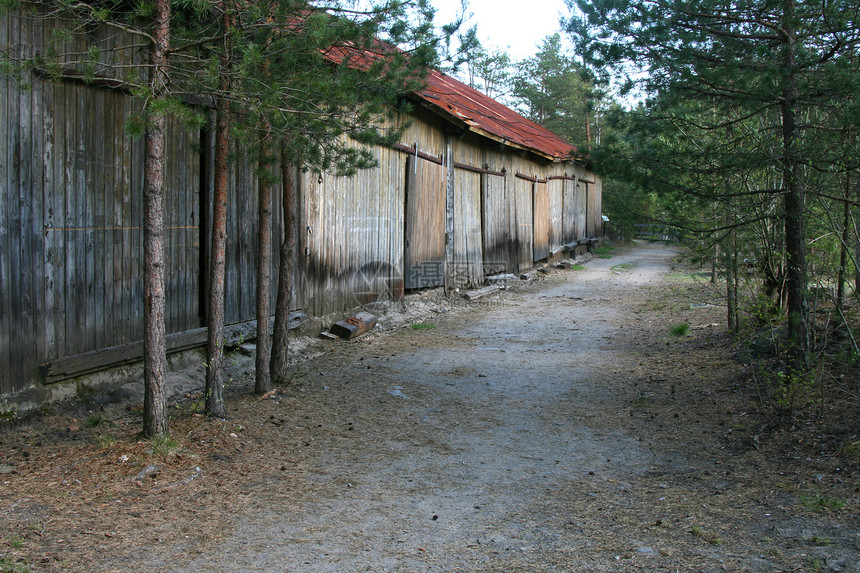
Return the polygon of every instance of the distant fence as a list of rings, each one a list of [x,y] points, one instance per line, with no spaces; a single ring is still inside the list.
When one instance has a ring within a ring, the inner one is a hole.
[[[653,241],[678,242],[679,238],[674,229],[666,225],[652,224],[636,224],[634,238],[639,239]]]

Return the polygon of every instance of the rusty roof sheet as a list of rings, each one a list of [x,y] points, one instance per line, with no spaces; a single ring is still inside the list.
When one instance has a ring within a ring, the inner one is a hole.
[[[515,111],[460,81],[437,70],[431,70],[426,79],[426,86],[415,93],[417,97],[449,116],[465,124],[469,130],[507,145],[532,151],[556,161],[575,158],[577,152],[576,147],[557,135],[536,123],[527,119]]]
[[[437,70],[431,69],[425,79],[425,87],[414,92],[415,96],[436,112],[473,132],[510,146],[534,152],[555,161],[577,158],[577,149],[564,139],[506,106],[460,81]],[[331,61],[340,64],[345,58],[350,60],[348,65],[366,69],[374,62],[386,57],[387,50],[397,50],[380,41],[376,50],[358,49],[350,45],[333,46],[324,52],[325,57]]]

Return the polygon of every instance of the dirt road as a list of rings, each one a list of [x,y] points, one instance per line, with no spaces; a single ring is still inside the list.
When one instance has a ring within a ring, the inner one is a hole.
[[[243,397],[231,401],[232,420],[223,423],[185,415],[172,426],[182,448],[162,458],[156,475],[132,486],[126,478],[146,462],[146,451],[129,456],[122,432],[103,458],[129,457],[138,464],[113,471],[101,465],[102,490],[59,527],[33,540],[51,559],[31,567],[52,570],[371,572],[470,571],[860,571],[860,530],[857,519],[856,469],[829,457],[805,461],[798,452],[779,455],[758,446],[759,420],[749,407],[749,397],[733,381],[741,368],[729,354],[717,297],[689,273],[671,272],[677,252],[659,245],[641,245],[606,259],[593,259],[584,270],[554,270],[549,277],[440,314],[417,325],[350,343],[330,343],[323,355],[296,366],[297,382],[266,401]],[[1,503],[30,509],[29,520],[41,524],[48,513],[65,511],[47,499],[6,487]],[[690,324],[688,335],[674,338],[669,331],[676,322]],[[87,478],[75,483],[67,488],[86,498]],[[815,502],[829,499],[844,501],[843,508]],[[92,542],[81,532],[96,532]]]

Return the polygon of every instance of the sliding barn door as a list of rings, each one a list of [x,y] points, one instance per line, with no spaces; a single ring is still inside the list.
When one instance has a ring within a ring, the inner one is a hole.
[[[423,158],[410,155],[407,162],[406,187],[404,272],[406,289],[413,289],[440,286],[444,284],[445,262],[446,182],[446,172],[443,165]]]

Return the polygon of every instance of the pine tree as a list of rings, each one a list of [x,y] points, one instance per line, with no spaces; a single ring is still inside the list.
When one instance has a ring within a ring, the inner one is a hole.
[[[76,81],[100,82],[123,90],[144,103],[142,117],[129,119],[131,131],[143,131],[146,143],[145,194],[145,434],[167,434],[164,260],[163,202],[166,117],[170,115],[198,123],[214,108],[219,117],[220,179],[228,166],[227,142],[233,140],[257,158],[264,139],[279,156],[308,169],[345,175],[376,165],[367,145],[396,142],[400,131],[387,127],[387,117],[409,107],[403,95],[420,87],[425,67],[436,58],[433,13],[426,0],[378,0],[359,11],[350,0],[322,3],[299,0],[265,0],[250,2],[192,0],[172,3],[167,0],[140,3],[51,0],[40,2],[2,0],[0,8],[22,10],[57,25],[56,44],[22,58],[4,56],[4,68],[24,74],[37,69],[50,79],[63,80],[71,73]],[[206,405],[211,413],[224,416],[220,359],[223,344],[223,293],[217,293],[218,275],[212,281],[209,352]],[[147,43],[145,74],[112,57],[114,53],[137,52]],[[98,26],[115,31],[114,39],[129,45],[109,45],[110,54],[85,32]],[[290,306],[279,307],[277,319],[286,325]],[[215,204],[223,203],[223,185],[219,182]],[[266,126],[268,138],[259,137],[261,126]],[[219,260],[216,244],[213,261]]]
[[[528,118],[565,137],[578,146],[586,147],[596,135],[594,127],[596,108],[602,103],[603,95],[585,68],[566,53],[558,33],[544,39],[537,54],[519,63],[517,73],[513,83],[512,93],[517,102],[515,106]]]
[[[677,148],[681,153],[652,156],[664,162],[654,169],[682,190],[710,198],[706,202],[713,204],[714,183],[703,178],[722,177],[718,198],[755,197],[767,203],[767,196],[778,196],[784,251],[790,361],[798,370],[806,366],[810,348],[807,245],[808,203],[813,171],[830,169],[834,158],[825,148],[816,145],[815,126],[801,119],[841,107],[842,120],[848,120],[847,108],[855,107],[858,79],[855,54],[860,41],[860,7],[849,1],[748,0],[729,3],[705,0],[640,3],[628,0],[568,0],[568,5],[577,10],[567,26],[586,62],[610,79],[623,80],[627,88],[638,82],[652,97],[646,118],[657,126],[655,136],[699,141],[704,146],[693,153],[687,140]],[[755,212],[745,211],[744,218],[757,219]],[[643,142],[641,157],[651,143]]]

